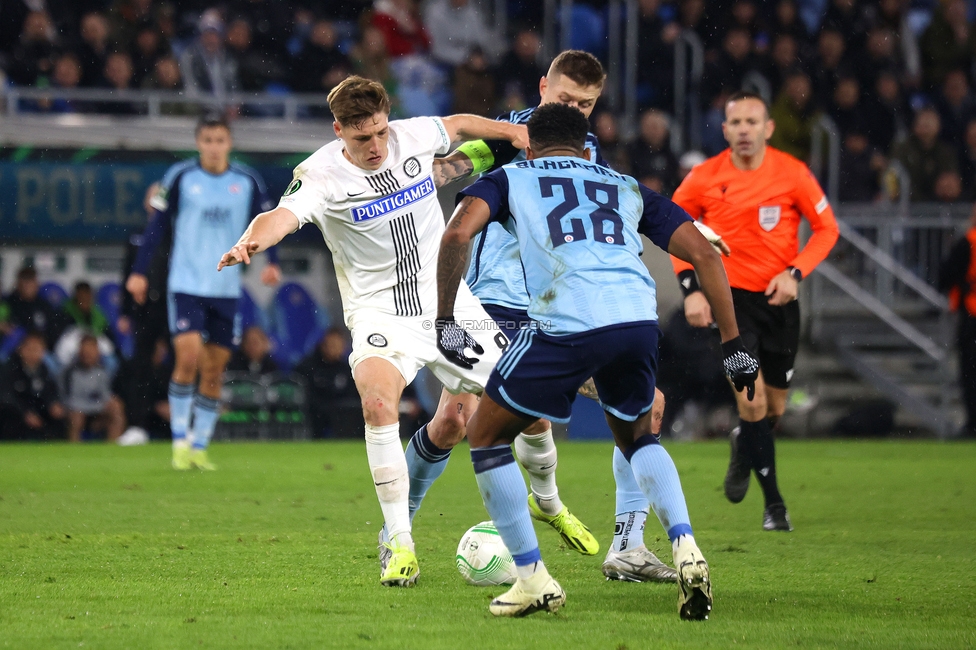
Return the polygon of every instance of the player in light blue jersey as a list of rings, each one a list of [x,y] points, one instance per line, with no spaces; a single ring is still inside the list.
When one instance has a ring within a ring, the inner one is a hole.
[[[232,268],[229,273],[217,273],[212,262],[235,244],[254,216],[272,207],[263,181],[255,171],[229,161],[232,139],[228,123],[221,117],[203,117],[195,130],[199,157],[176,164],[167,171],[151,204],[154,210],[125,287],[139,305],[145,301],[148,285],[146,273],[157,247],[165,240],[171,241],[167,296],[169,325],[176,357],[169,387],[170,422],[173,440],[172,466],[177,469],[213,469],[206,452],[218,418],[223,372],[240,335],[237,305],[241,292],[240,268]],[[267,284],[276,284],[280,278],[276,255],[272,249],[261,279]],[[199,389],[194,389],[199,373]]]
[[[476,235],[472,244],[472,257],[464,279],[474,294],[512,341],[531,321],[527,313],[529,303],[517,241],[500,223],[492,222]],[[609,580],[672,582],[677,578],[675,570],[663,563],[643,543],[643,529],[650,508],[622,454],[615,449],[613,459],[616,492],[614,537],[601,569]],[[567,50],[558,55],[540,82],[541,106],[555,102],[578,108],[588,119],[602,91],[606,75],[598,59],[585,51]],[[519,460],[530,476],[532,515],[546,522],[561,508],[555,481],[556,451],[548,421],[540,420],[515,442]],[[510,162],[525,161],[525,152],[504,141],[474,141],[463,144],[449,156],[435,162],[435,177],[441,185],[478,173],[490,171]],[[585,158],[606,168],[596,136],[587,132],[584,146]],[[538,107],[519,110],[498,119],[519,124],[526,124]],[[659,391],[654,408],[658,423],[663,417],[664,400]],[[592,382],[587,382],[581,392],[595,399]]]
[[[438,343],[447,358],[464,365],[479,361],[466,355],[468,334],[454,318],[454,297],[468,261],[468,247],[473,236],[491,222],[501,222],[518,240],[533,327],[522,330],[496,365],[467,430],[477,481],[488,511],[515,560],[519,578],[511,590],[492,601],[489,609],[495,616],[521,616],[537,611],[556,611],[565,601],[565,593],[544,567],[525,498],[525,488],[509,443],[537,417],[565,423],[578,388],[591,376],[617,445],[671,540],[679,584],[679,615],[684,619],[707,619],[712,603],[708,566],[695,542],[675,465],[651,430],[659,333],[653,280],[638,256],[643,252],[639,232],[666,251],[693,264],[712,307],[722,337],[726,372],[737,390],[753,390],[759,366],[739,339],[728,283],[720,257],[681,208],[632,179],[587,161],[582,150],[588,123],[575,108],[554,104],[540,107],[529,121],[527,160],[498,169],[465,190],[443,238],[438,263]]]

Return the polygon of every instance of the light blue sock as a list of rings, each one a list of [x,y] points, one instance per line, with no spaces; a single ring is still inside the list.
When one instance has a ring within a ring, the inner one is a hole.
[[[197,394],[193,404],[193,437],[192,448],[199,450],[206,449],[213,435],[218,418],[220,406],[219,401]]]
[[[693,535],[690,519],[676,467],[666,450],[662,447],[654,436],[646,435],[640,438],[624,452],[624,458],[628,459],[639,484],[672,542],[683,534]]]
[[[616,486],[616,516],[614,534],[612,545],[613,550],[618,552],[637,547],[644,543],[643,538],[644,527],[649,509],[649,504],[636,479],[631,465],[618,448],[614,446],[613,461],[613,470]]]
[[[406,448],[405,453],[410,481],[409,496],[409,510],[411,523],[414,516],[419,509],[428,490],[438,477],[444,472],[450,456],[451,449],[442,449],[438,447],[431,441],[427,431],[428,424],[424,424],[411,438]]]
[[[477,481],[486,509],[518,566],[532,565],[541,559],[538,544],[527,503],[528,493],[519,467],[516,463],[509,444],[470,450]]]
[[[186,439],[195,389],[194,384],[181,384],[171,380],[168,389],[168,400],[170,408],[170,423],[173,441],[178,442]]]

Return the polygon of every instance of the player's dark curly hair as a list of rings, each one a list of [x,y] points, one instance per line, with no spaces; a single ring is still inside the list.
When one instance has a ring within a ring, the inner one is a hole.
[[[220,112],[213,111],[203,114],[199,119],[195,131],[195,135],[199,135],[202,129],[207,128],[222,127],[230,131],[230,126],[226,117]]]
[[[587,120],[581,111],[568,105],[557,103],[550,103],[537,108],[533,113],[527,124],[528,134],[531,148],[536,151],[556,147],[569,148],[580,151],[584,149],[586,137],[589,129]]]

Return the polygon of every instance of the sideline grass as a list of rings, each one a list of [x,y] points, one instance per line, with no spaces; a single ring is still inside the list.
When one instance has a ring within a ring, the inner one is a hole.
[[[487,612],[488,599],[502,591],[464,586],[453,566],[454,549],[463,530],[487,517],[477,492],[466,447],[458,449],[443,478],[433,489],[414,525],[422,571],[418,587],[406,591],[380,587],[374,545],[380,520],[361,443],[217,445],[211,455],[221,468],[213,473],[178,473],[168,468],[168,446],[121,448],[106,446],[0,445],[0,648],[254,647],[269,648],[529,648],[764,647],[952,648],[976,646],[976,445],[905,442],[784,442],[779,445],[781,482],[796,530],[791,535],[761,531],[761,495],[755,482],[742,505],[727,504],[720,489],[728,454],[725,444],[668,445],[681,474],[698,540],[711,566],[716,601],[712,619],[702,624],[678,621],[675,587],[604,582],[599,567],[603,556],[583,557],[560,547],[558,535],[537,525],[544,560],[568,592],[568,605],[556,616],[537,615],[523,620],[494,620]],[[558,475],[563,498],[607,547],[612,529],[613,494],[609,444],[561,443]],[[651,549],[669,561],[670,548],[653,515],[646,534]]]

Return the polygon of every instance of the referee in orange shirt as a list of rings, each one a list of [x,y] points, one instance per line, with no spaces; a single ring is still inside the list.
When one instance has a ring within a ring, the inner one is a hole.
[[[765,102],[757,93],[739,92],[726,101],[723,133],[731,148],[695,167],[674,193],[673,201],[719,234],[733,251],[725,263],[742,340],[761,364],[754,395],[736,391],[740,425],[730,433],[731,457],[724,485],[726,497],[734,504],[744,500],[753,469],[765,495],[764,530],[792,530],[786,507],[777,486],[773,428],[784,411],[799,340],[800,320],[797,299],[798,283],[826,258],[838,237],[837,224],[825,194],[804,162],[766,145],[775,128]],[[713,322],[711,309],[689,264],[672,258],[684,296],[686,320],[695,327],[707,327]],[[802,215],[810,222],[814,234],[800,252],[797,233]]]

